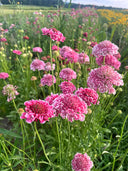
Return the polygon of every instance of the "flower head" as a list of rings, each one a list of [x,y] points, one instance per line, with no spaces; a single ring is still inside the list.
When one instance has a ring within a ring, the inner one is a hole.
[[[52,64],[52,67],[51,64],[52,63],[48,62],[46,63],[45,64],[45,71],[50,71],[55,70],[55,64]]]
[[[54,101],[59,95],[57,94],[52,94],[51,92],[51,95],[47,96],[45,100],[46,101],[51,105],[52,105]]]
[[[22,119],[26,119],[27,124],[28,123],[31,123],[35,121],[37,122],[39,120],[41,124],[46,123],[44,122],[49,121],[49,118],[51,118],[55,116],[54,113],[53,107],[50,105],[49,104],[49,103],[42,100],[29,100],[31,101],[27,101],[23,104],[27,107],[25,107],[25,112],[23,112],[20,118]]]
[[[89,62],[89,56],[83,52],[81,53],[80,53],[78,58],[78,62],[82,64],[88,62]]]
[[[59,86],[62,92],[62,93],[67,94],[69,93],[73,93],[76,89],[75,85],[71,82],[67,81],[69,82],[65,81],[63,82],[59,85]]]
[[[76,79],[77,75],[76,76],[76,72],[69,68],[64,68],[64,70],[63,68],[59,74],[60,78],[63,78],[61,79],[71,81],[72,79]]]
[[[41,80],[41,84],[44,86],[47,85],[48,86],[52,86],[55,82],[56,84],[56,80],[55,76],[52,76],[51,74],[45,74]]]
[[[59,97],[58,97],[54,100],[53,105],[52,105],[55,110],[56,115],[57,117],[60,113],[60,116],[64,119],[66,118],[71,122],[75,120],[77,120],[84,121],[85,117],[85,114],[87,114],[87,105],[81,98],[76,95],[72,94],[60,94]]]
[[[34,47],[33,50],[33,52],[37,52],[41,53],[42,52],[42,48],[38,47]]]
[[[42,60],[36,59],[34,60],[33,60],[30,66],[30,69],[34,71],[37,69],[38,71],[43,70],[45,70],[45,64]]]
[[[90,171],[93,166],[93,163],[90,158],[87,154],[88,153],[83,154],[79,153],[76,153],[73,160],[72,161],[72,169],[75,171]]]
[[[6,42],[7,40],[7,39],[3,37],[3,38],[0,39],[1,42]]]
[[[13,50],[13,54],[14,53],[18,55],[21,55],[23,53],[21,51],[17,50]]]
[[[16,96],[16,95],[20,95],[19,94],[16,89],[17,89],[17,87],[10,84],[6,84],[8,85],[4,86],[2,91],[3,95],[7,95],[8,96],[7,99],[8,103],[9,102],[17,97]]]
[[[0,74],[0,79],[5,79],[9,77],[8,73],[2,72]]]

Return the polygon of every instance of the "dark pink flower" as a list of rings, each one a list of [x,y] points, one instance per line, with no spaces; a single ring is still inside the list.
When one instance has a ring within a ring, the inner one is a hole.
[[[84,37],[88,37],[88,33],[86,32],[84,32],[83,35]]]
[[[48,86],[52,86],[55,82],[56,84],[56,80],[55,76],[52,76],[51,74],[45,74],[41,80],[41,84],[44,86],[47,85]]]
[[[13,50],[13,54],[14,53],[18,55],[21,55],[23,53],[21,51],[17,50]]]
[[[23,39],[29,40],[29,37],[28,36],[24,36]]]
[[[51,92],[51,95],[46,97],[45,101],[46,101],[51,105],[52,105],[54,101],[59,95],[57,94],[52,94]]]
[[[9,77],[8,73],[2,72],[0,74],[0,79],[5,79]]]
[[[1,43],[2,42],[6,42],[8,40],[5,38],[0,38]]]
[[[93,166],[93,163],[90,158],[87,154],[88,153],[83,154],[79,153],[76,153],[73,160],[72,161],[72,169],[75,171],[90,171]]]
[[[33,52],[37,52],[41,53],[42,52],[42,48],[38,47],[34,47],[33,50]]]
[[[59,74],[60,78],[63,78],[61,79],[71,81],[72,79],[76,79],[77,75],[76,76],[76,72],[69,68],[64,68],[64,70],[63,68]]]
[[[45,70],[45,64],[42,60],[36,59],[34,60],[33,60],[30,66],[30,69],[34,71],[37,69],[38,71],[43,70]]]
[[[86,64],[84,63],[89,62],[89,56],[83,52],[79,54],[78,58],[78,62],[82,64]]]
[[[47,120],[48,122],[50,117],[51,118],[55,116],[54,113],[53,107],[50,105],[49,104],[49,103],[42,100],[29,100],[31,101],[27,101],[23,104],[27,107],[25,107],[25,112],[23,113],[22,114],[20,118],[22,119],[26,119],[27,124],[28,123],[31,123],[35,121],[37,122],[39,120],[41,124],[44,124]]]
[[[58,47],[59,46],[53,45],[52,48],[53,52],[54,51],[58,50],[57,51],[62,49]]]
[[[63,94],[66,94],[73,93],[76,89],[75,85],[71,82],[63,81],[65,82],[62,82],[59,86]]]

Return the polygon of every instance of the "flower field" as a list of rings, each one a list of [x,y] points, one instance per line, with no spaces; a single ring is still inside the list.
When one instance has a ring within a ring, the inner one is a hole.
[[[1,14],[0,23],[0,171],[97,171],[128,171],[128,108],[128,52],[127,15],[126,11],[120,12],[117,16],[114,11],[97,10],[93,8],[74,9],[46,10],[37,10],[33,7],[30,11],[24,12],[20,8],[18,13],[16,8],[10,14],[7,8],[7,13]],[[123,17],[123,21],[119,16]],[[104,21],[103,17],[107,18]]]

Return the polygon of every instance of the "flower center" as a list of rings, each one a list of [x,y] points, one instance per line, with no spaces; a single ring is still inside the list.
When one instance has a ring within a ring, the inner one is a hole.
[[[33,112],[36,114],[44,114],[48,111],[47,110],[43,104],[37,103],[31,106],[32,113]]]

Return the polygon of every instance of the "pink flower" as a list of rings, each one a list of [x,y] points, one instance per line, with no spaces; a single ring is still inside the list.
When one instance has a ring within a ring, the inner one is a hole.
[[[92,54],[96,57],[104,56],[109,55],[110,55],[118,54],[118,48],[119,50],[118,46],[114,44],[107,40],[106,40],[104,41],[103,41],[93,47],[92,52]]]
[[[12,25],[8,28],[13,29],[11,28],[15,27],[15,24],[10,24]]]
[[[47,85],[48,86],[52,86],[55,82],[56,84],[56,80],[55,76],[52,76],[51,74],[45,74],[41,80],[41,84],[44,86]]]
[[[98,42],[91,42],[90,46],[93,47],[98,44],[96,43]]]
[[[0,79],[5,79],[9,77],[8,73],[2,72],[0,74]]]
[[[37,52],[41,53],[42,52],[42,48],[38,47],[34,47],[33,50],[33,52]]]
[[[84,32],[83,35],[84,37],[88,37],[88,33],[86,32]]]
[[[45,71],[50,71],[55,70],[55,63],[54,65],[53,63],[51,68],[51,64],[52,63],[48,62],[46,63],[45,64]]]
[[[57,97],[54,101],[52,105],[55,110],[55,113],[57,117],[60,113],[60,116],[64,119],[66,118],[71,122],[75,120],[76,120],[84,121],[85,117],[85,114],[87,114],[87,105],[81,98],[76,95],[72,94],[60,94],[59,97]]]
[[[37,69],[38,71],[43,70],[45,70],[45,64],[42,60],[36,59],[34,60],[33,60],[30,66],[30,69],[34,71]]]
[[[74,51],[74,50],[67,46],[63,46],[60,51],[60,55],[63,57],[65,58],[63,59],[67,59],[67,63],[68,62],[74,63],[72,62],[76,63],[78,60],[78,53]]]
[[[17,50],[13,50],[13,54],[14,53],[18,55],[21,55],[23,53],[21,51]]]
[[[63,81],[65,82],[62,82],[59,86],[63,94],[74,93],[72,92],[76,90],[76,89],[75,85],[71,82]]]
[[[97,104],[98,96],[97,92],[94,90],[90,88],[81,88],[83,87],[80,88],[74,93],[87,103],[88,106],[91,106],[91,102],[93,104]]]
[[[16,96],[16,95],[20,95],[19,94],[16,89],[17,89],[17,87],[10,84],[6,84],[8,85],[4,86],[2,91],[3,95],[7,95],[8,96],[7,99],[8,103],[9,102],[17,97]]]
[[[106,55],[105,58],[105,65],[113,66],[115,69],[119,70],[119,68],[121,65],[121,64],[117,59],[117,58],[111,55]],[[100,67],[102,65],[104,60],[104,56],[99,56],[101,57],[96,58],[96,62]]]
[[[117,59],[121,58],[121,57],[120,53],[116,53],[118,54],[114,54],[114,57],[118,58]]]
[[[69,68],[64,68],[64,70],[63,68],[59,74],[59,77],[63,79],[64,80],[72,81],[70,80],[75,79],[76,79],[76,76],[77,78],[76,72]]]
[[[79,63],[83,64],[87,62],[89,62],[89,56],[83,52],[79,54],[78,61]]]
[[[35,121],[37,122],[39,120],[41,124],[44,124],[47,120],[48,122],[50,117],[51,118],[55,116],[54,113],[53,107],[46,102],[42,100],[29,100],[31,101],[27,101],[23,104],[27,107],[25,107],[25,112],[23,113],[22,114],[20,118],[21,119],[26,119],[27,124],[28,123],[31,123]]]
[[[23,39],[29,40],[29,37],[28,36],[24,36]]]
[[[2,42],[6,42],[8,40],[5,38],[1,38],[0,41]]]
[[[89,78],[88,76],[87,83],[88,87],[89,87],[97,91],[97,90],[102,93],[108,92],[110,94],[115,94],[116,92],[116,91],[113,87],[113,85],[119,86],[123,86],[124,83],[123,82],[121,74],[120,74],[112,68],[111,67],[106,65],[107,66],[102,66],[99,68],[93,69],[89,74]]]
[[[45,101],[46,101],[51,105],[52,105],[54,101],[59,95],[57,94],[52,94],[51,92],[51,95],[46,97]]]
[[[53,52],[54,51],[58,50],[57,51],[62,49],[58,47],[59,46],[53,45],[52,48]]]
[[[90,171],[93,166],[93,163],[90,158],[87,154],[88,153],[83,154],[79,153],[76,153],[73,160],[72,161],[72,169],[75,171]]]

